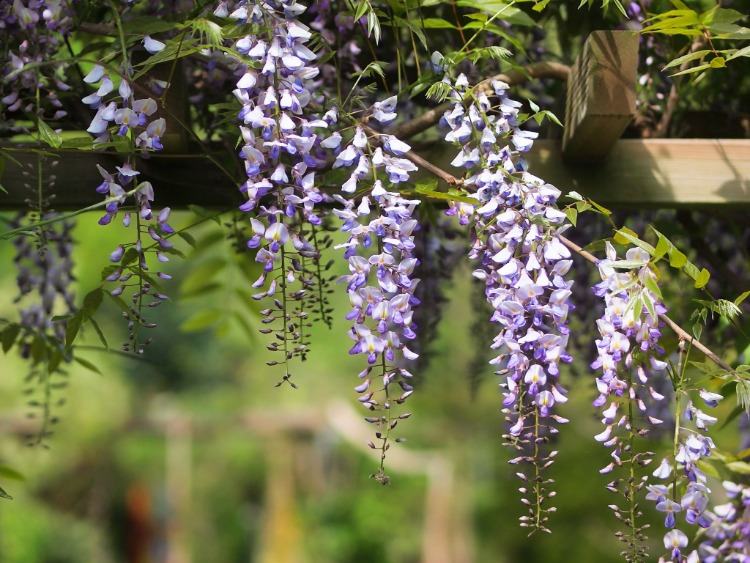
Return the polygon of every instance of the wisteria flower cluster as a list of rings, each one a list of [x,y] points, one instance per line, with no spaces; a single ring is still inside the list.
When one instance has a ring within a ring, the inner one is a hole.
[[[357,127],[351,142],[337,154],[334,168],[353,168],[352,174],[342,186],[342,192],[355,195],[348,199],[337,194],[336,199],[343,207],[333,212],[343,220],[342,230],[349,238],[337,248],[343,248],[350,274],[343,276],[352,309],[346,318],[354,323],[348,334],[354,342],[349,354],[366,356],[368,366],[359,373],[361,383],[355,387],[362,405],[378,416],[368,416],[366,420],[377,427],[376,437],[378,444],[370,442],[370,447],[380,451],[380,470],[374,477],[385,484],[388,480],[384,468],[386,453],[394,440],[392,433],[399,421],[409,417],[409,413],[395,414],[395,406],[403,404],[413,392],[412,373],[403,366],[404,360],[415,360],[418,354],[409,348],[408,343],[416,338],[417,328],[413,320],[414,307],[420,304],[414,293],[420,281],[412,276],[418,261],[414,254],[414,234],[419,225],[413,215],[419,201],[405,198],[397,192],[387,190],[385,186],[406,182],[417,167],[403,156],[411,149],[407,144],[390,135],[382,135],[370,129],[371,139],[363,127]],[[395,119],[395,97],[373,105],[371,118],[384,126]],[[356,196],[360,182],[372,186],[360,197]]]
[[[36,336],[48,337],[60,343],[64,343],[65,333],[65,322],[52,322],[56,315],[62,316],[75,311],[74,293],[71,286],[74,279],[73,270],[72,248],[73,244],[72,231],[75,224],[67,220],[46,225],[36,237],[19,237],[14,240],[16,255],[14,259],[18,272],[16,279],[19,293],[16,302],[35,296],[36,298],[21,309],[21,325],[27,333],[22,342],[21,354],[25,356],[30,355],[33,341]],[[42,216],[42,220],[50,220],[58,215],[54,212],[49,212]],[[11,224],[20,228],[24,218],[21,214]]]
[[[256,251],[256,260],[264,270],[253,286],[262,289],[254,298],[270,300],[273,306],[263,310],[264,333],[276,332],[278,339],[267,347],[284,355],[281,363],[286,367],[282,380],[290,383],[289,360],[296,356],[304,357],[307,351],[304,335],[309,313],[304,305],[305,297],[323,281],[317,276],[318,268],[308,269],[306,262],[317,263],[320,257],[315,233],[323,224],[316,207],[325,198],[315,183],[315,170],[325,165],[327,153],[326,130],[339,118],[334,107],[320,117],[311,111],[313,105],[319,106],[312,93],[315,88],[314,81],[319,71],[314,65],[317,55],[305,45],[311,37],[309,29],[296,18],[307,9],[302,3],[281,1],[259,2],[238,2],[232,13],[226,4],[220,5],[217,14],[255,25],[260,33],[243,36],[235,43],[236,50],[253,61],[253,65],[238,63],[239,78],[234,94],[243,106],[239,114],[243,144],[240,154],[248,178],[240,188],[246,200],[240,211],[253,214],[250,221],[253,234],[246,245]]]
[[[666,309],[653,289],[657,289],[654,272],[650,269],[648,253],[638,247],[629,249],[624,260],[618,260],[614,246],[608,242],[606,246],[606,258],[599,261],[598,268],[602,281],[594,287],[594,293],[604,301],[604,313],[596,322],[600,338],[596,340],[597,357],[590,367],[601,372],[595,381],[598,394],[593,406],[602,408],[602,422],[606,428],[594,438],[611,450],[611,462],[601,469],[601,474],[608,474],[624,466],[629,470],[626,476],[619,475],[606,486],[626,499],[627,507],[611,504],[613,514],[630,528],[630,534],[618,533],[618,538],[626,544],[625,557],[635,560],[645,556],[643,526],[637,521],[643,514],[638,508],[637,496],[647,482],[647,477],[640,474],[640,468],[651,463],[653,452],[634,450],[634,440],[646,435],[650,427],[664,422],[651,415],[648,405],[664,398],[654,387],[654,380],[666,376],[667,363],[657,358],[664,353],[659,344],[661,324],[659,317]],[[657,508],[670,508],[665,504],[659,504]]]
[[[168,237],[175,232],[169,223],[170,209],[153,210],[154,190],[150,181],[139,181],[140,172],[136,168],[134,154],[140,152],[146,154],[164,149],[161,140],[165,133],[166,119],[157,116],[158,103],[152,96],[137,97],[133,88],[132,71],[128,64],[123,66],[120,75],[116,76],[102,65],[95,65],[83,79],[86,84],[93,86],[96,90],[81,100],[96,112],[87,130],[94,138],[94,145],[103,145],[118,138],[130,145],[132,152],[126,161],[113,172],[97,165],[103,181],[96,187],[96,192],[105,196],[105,213],[99,220],[99,225],[109,225],[120,213],[124,227],[136,226],[134,240],[117,246],[110,255],[112,266],[105,272],[104,280],[115,285],[111,292],[112,297],[118,298],[127,292],[131,303],[124,302],[123,315],[128,325],[128,341],[122,348],[140,355],[151,339],[138,336],[141,328],[155,328],[155,324],[144,316],[145,308],[157,307],[169,298],[161,289],[159,280],[168,280],[171,276],[161,270],[151,274],[148,257],[152,254],[160,264],[168,261],[172,244]]]
[[[0,4],[0,53],[7,53],[7,58],[0,66],[4,78],[0,83],[0,116],[5,123],[12,115],[20,113],[43,115],[53,120],[61,119],[68,114],[59,98],[59,93],[71,90],[60,71],[63,65],[59,63],[50,64],[61,43],[61,35],[71,28],[72,20],[72,6],[68,0],[9,0]]]
[[[38,428],[27,437],[29,445],[45,445],[52,434],[52,428],[58,421],[55,411],[61,400],[58,395],[66,385],[66,364],[72,360],[66,349],[66,321],[62,320],[74,314],[76,310],[75,297],[72,286],[74,281],[72,252],[74,223],[70,221],[56,221],[39,228],[33,236],[17,237],[14,242],[16,252],[14,260],[18,273],[16,278],[18,293],[15,302],[22,303],[17,341],[18,349],[22,357],[29,359],[29,371],[25,379],[25,393],[28,397],[29,417],[38,421]],[[26,224],[36,213],[19,215],[10,225],[17,227]],[[59,216],[55,211],[46,211],[40,218],[51,222]]]
[[[54,419],[48,407],[56,377],[74,360],[86,367],[76,340],[80,327],[89,322],[108,345],[93,317],[104,295],[120,307],[129,329],[124,351],[141,355],[150,341],[141,330],[156,327],[147,311],[169,300],[162,283],[171,278],[162,264],[182,252],[173,246],[176,236],[201,249],[187,230],[215,217],[242,262],[248,285],[236,291],[253,314],[258,301],[260,333],[269,335],[270,364],[283,366],[280,384],[294,386],[291,363],[307,358],[314,320],[332,325],[329,284],[338,279],[349,303],[346,318],[349,353],[360,365],[354,391],[375,434],[369,445],[380,461],[374,479],[387,484],[386,454],[403,439],[400,423],[412,415],[405,410],[446,302],[443,292],[461,257],[469,255],[477,295],[471,305],[484,318],[473,339],[484,342],[484,356],[499,378],[504,443],[509,446],[524,509],[519,523],[530,532],[550,532],[555,483],[547,471],[555,460],[568,397],[562,374],[570,362],[573,252],[595,264],[601,279],[587,295],[597,303],[593,361],[586,359],[600,428],[593,437],[610,455],[598,478],[622,498],[608,506],[624,526],[618,534],[629,562],[647,559],[642,500],[649,501],[664,524],[662,562],[750,561],[750,488],[728,480],[723,485],[730,502],[711,507],[716,487],[706,466],[723,461],[710,434],[721,395],[715,384],[737,383],[739,403],[750,404],[749,365],[733,368],[669,318],[659,286],[658,262],[668,253],[671,267],[688,259],[658,232],[660,250],[629,234],[630,247],[621,259],[610,241],[600,260],[565,236],[581,212],[602,207],[574,193],[568,194],[576,203],[561,209],[561,190],[530,173],[524,157],[538,136],[523,124],[550,115],[510,98],[507,83],[489,78],[471,86],[468,76],[486,75],[506,53],[499,36],[478,42],[491,25],[486,16],[467,40],[461,22],[476,8],[465,2],[453,10],[441,2],[391,7],[369,0],[301,2],[297,0],[226,0],[204,3],[123,0],[100,3],[83,0],[10,0],[0,3],[0,108],[1,164],[20,167],[20,178],[35,178],[28,213],[17,218],[2,238],[14,238],[20,320],[0,319],[0,344],[30,359],[30,379],[44,391],[42,440]],[[95,154],[108,151],[108,165],[98,164],[97,202],[82,211],[100,208],[99,225],[123,224],[132,235],[112,249],[101,282],[77,310],[73,294],[72,223],[43,197],[52,180],[49,153],[65,154],[72,147]],[[168,121],[187,130],[194,153],[170,155],[194,163],[198,153],[239,186],[239,201],[228,220],[193,206],[198,222],[175,230],[170,208],[159,206],[149,170],[161,167]],[[454,175],[415,153],[406,141],[435,124],[440,113],[445,141],[455,148]],[[426,91],[447,96],[448,103],[407,121],[404,116],[421,107],[414,100],[437,74],[446,78]],[[421,57],[430,37],[419,27],[463,39],[458,50]],[[693,381],[690,352],[696,348],[718,366],[704,386]],[[532,77],[544,79],[542,29],[532,29],[530,53]],[[737,302],[697,301],[697,305],[729,319],[748,294]],[[674,440],[664,459],[645,438],[654,438],[660,428]],[[333,246],[345,259],[340,275],[333,275],[322,253]],[[168,107],[187,77],[195,79],[185,104],[174,112]],[[666,326],[677,335],[678,353],[667,355]],[[494,30],[511,30],[502,9],[492,17]],[[409,35],[410,53],[382,44]],[[628,3],[641,24],[650,1]],[[681,267],[697,284],[706,282],[703,271]],[[397,83],[398,94],[374,94],[381,81],[387,90]],[[433,174],[439,181],[432,187],[416,174]],[[83,79],[71,86],[66,64]],[[82,129],[92,136],[84,141],[67,133]]]
[[[469,87],[467,78],[461,74],[452,86],[453,107],[442,116],[449,130],[444,139],[462,147],[451,165],[468,170],[462,183],[477,201],[476,206],[466,202],[454,203],[448,213],[457,216],[461,224],[471,223],[472,245],[469,256],[478,262],[473,275],[484,282],[486,299],[493,311],[491,321],[498,324],[500,330],[491,346],[497,355],[491,361],[503,378],[503,410],[510,425],[505,439],[521,453],[511,463],[530,463],[531,473],[521,470],[517,474],[525,483],[521,490],[530,513],[521,517],[521,525],[546,531],[547,513],[553,510],[542,506],[545,498],[554,495],[540,471],[553,463],[556,451],[545,451],[544,446],[557,431],[556,424],[567,421],[555,412],[555,404],[567,402],[566,392],[560,383],[560,363],[572,361],[566,351],[572,282],[565,278],[571,266],[570,252],[557,237],[566,224],[566,215],[555,206],[561,191],[525,171],[523,160],[514,161],[514,157],[530,149],[536,134],[519,128],[518,112],[521,104],[507,97],[508,84],[496,81],[492,84],[494,106],[486,92],[473,92],[473,103],[465,105]]]
[[[670,459],[664,458],[659,466],[651,475],[662,483],[649,485],[647,498],[656,502],[656,509],[666,513],[665,526],[670,529],[665,535],[665,547],[668,542],[667,538],[681,538],[668,555],[677,560],[688,545],[687,535],[677,527],[678,523],[677,515],[683,517],[686,524],[706,529],[714,525],[715,520],[709,509],[711,491],[706,474],[701,467],[701,463],[705,463],[716,447],[706,430],[719,420],[699,408],[691,398],[691,393],[678,384],[676,407],[678,411],[675,430],[676,447]],[[697,390],[696,399],[709,408],[717,407],[723,396],[702,388]],[[722,509],[717,507],[718,512],[722,514]],[[731,487],[726,492],[731,493]]]
[[[716,563],[720,561],[735,562],[740,563],[750,559],[750,487],[729,481],[723,481],[723,488],[728,498],[728,502],[714,507],[709,513],[710,524],[705,531],[705,538],[699,545],[697,552],[699,561],[710,563]],[[694,551],[690,556],[695,559]]]

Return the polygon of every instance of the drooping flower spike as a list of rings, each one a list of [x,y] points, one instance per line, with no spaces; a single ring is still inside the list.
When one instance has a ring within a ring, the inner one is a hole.
[[[607,486],[609,490],[621,494],[627,503],[625,507],[615,504],[609,505],[614,514],[629,529],[624,533],[618,532],[618,538],[626,544],[624,555],[634,561],[646,556],[644,526],[640,523],[639,496],[648,483],[648,477],[642,474],[642,467],[650,464],[654,454],[648,451],[637,452],[635,440],[644,437],[652,427],[660,425],[664,422],[651,415],[648,406],[664,398],[657,390],[655,380],[666,377],[667,363],[659,358],[664,353],[659,344],[661,333],[661,322],[658,315],[667,312],[656,291],[655,273],[650,269],[648,253],[639,248],[628,249],[625,260],[618,260],[615,249],[609,241],[606,246],[606,257],[597,264],[602,281],[594,287],[594,293],[604,301],[604,314],[596,321],[600,337],[596,342],[597,356],[591,367],[599,372],[596,381],[597,396],[593,405],[602,408],[602,421],[605,429],[595,436],[596,441],[611,449],[611,461],[599,472],[616,477]],[[656,508],[665,513],[665,522],[669,528],[674,527],[674,513],[680,506],[665,497],[659,496]],[[620,469],[628,470],[626,475],[620,475]],[[674,533],[669,541],[677,541]],[[662,466],[656,471],[665,471]]]
[[[318,295],[319,316],[328,319],[321,289],[320,251],[317,234],[323,223],[317,207],[325,198],[316,184],[316,171],[325,164],[328,151],[336,146],[327,135],[327,129],[337,121],[337,111],[331,108],[320,117],[321,101],[313,93],[319,71],[316,65],[317,55],[305,45],[313,34],[297,18],[307,7],[295,1],[240,1],[231,12],[225,2],[218,7],[217,14],[245,23],[255,24],[257,32],[240,38],[235,45],[236,50],[254,62],[252,66],[237,60],[237,82],[234,94],[242,106],[238,116],[243,144],[240,152],[247,178],[240,188],[246,200],[239,209],[249,214],[252,233],[247,243],[264,270],[253,285],[260,290],[253,298],[269,301],[271,306],[263,310],[264,333],[275,333],[277,337],[267,348],[282,355],[281,361],[271,361],[270,365],[281,364],[285,367],[282,381],[291,383],[290,360],[295,357],[305,358],[308,344],[303,331],[309,324],[310,295]]]
[[[417,328],[413,313],[419,302],[414,293],[419,283],[412,275],[418,263],[415,253],[414,234],[418,226],[414,213],[419,201],[408,199],[386,187],[406,182],[417,167],[402,156],[411,148],[395,137],[356,127],[351,142],[338,153],[334,163],[334,168],[352,168],[353,172],[341,187],[345,194],[363,193],[349,198],[335,196],[341,207],[333,212],[343,221],[341,229],[348,237],[346,242],[338,245],[348,262],[350,273],[339,280],[346,285],[351,308],[346,318],[353,323],[348,335],[354,342],[349,354],[366,356],[367,366],[359,374],[360,382],[355,388],[361,404],[371,412],[365,419],[376,427],[376,441],[369,444],[371,448],[380,451],[380,467],[374,478],[383,483],[388,483],[385,467],[386,454],[392,443],[401,441],[393,435],[400,420],[408,418],[411,414],[395,411],[413,394],[412,374],[403,363],[417,359],[417,353],[410,349],[409,342],[416,338]],[[389,123],[395,118],[395,97],[372,106],[372,119],[382,124]]]
[[[71,29],[73,22],[73,6],[70,0],[35,1],[7,0],[0,3],[0,52],[5,55],[0,65],[3,78],[0,82],[0,121],[3,125],[10,124],[17,118],[23,118],[24,114],[34,113],[39,117],[54,121],[64,118],[68,114],[60,98],[60,92],[70,91],[70,85],[66,82],[63,70],[65,63],[48,64],[55,56],[63,42],[61,37]]]
[[[556,413],[556,406],[567,401],[566,393],[560,382],[560,364],[572,361],[566,350],[568,335],[567,323],[572,282],[565,278],[571,266],[570,253],[557,236],[566,227],[566,215],[556,207],[559,190],[526,172],[522,154],[530,149],[536,134],[519,128],[518,119],[520,104],[507,96],[508,85],[498,81],[493,83],[494,105],[486,92],[473,92],[470,103],[466,103],[469,87],[467,78],[461,74],[451,86],[452,108],[446,111],[442,120],[449,130],[444,139],[462,148],[450,164],[466,170],[463,183],[476,201],[475,206],[464,201],[451,204],[448,214],[457,217],[460,224],[471,226],[472,245],[469,256],[478,263],[473,275],[484,283],[486,299],[493,312],[490,320],[500,327],[492,345],[496,355],[491,361],[502,378],[503,410],[509,425],[505,440],[519,453],[510,463],[520,465],[517,476],[525,482],[520,491],[529,510],[521,519],[521,526],[548,532],[547,521],[553,509],[544,503],[555,494],[550,488],[551,480],[543,478],[542,471],[551,465],[557,452],[546,447],[557,432],[557,425],[568,421]]]
[[[151,338],[140,338],[140,328],[151,329],[157,325],[146,318],[145,309],[157,307],[168,299],[160,286],[160,281],[170,279],[170,275],[161,271],[151,272],[151,262],[166,263],[173,246],[168,238],[175,232],[169,223],[170,209],[153,210],[154,190],[150,181],[141,181],[140,174],[136,167],[134,155],[138,152],[146,154],[163,150],[162,140],[166,127],[166,119],[158,116],[156,99],[148,96],[138,97],[133,87],[132,70],[129,62],[123,64],[116,76],[102,65],[96,64],[82,80],[96,90],[81,100],[95,112],[87,131],[93,136],[95,145],[109,142],[118,137],[130,144],[130,153],[127,160],[113,171],[96,165],[103,180],[96,188],[97,193],[103,195],[106,202],[104,215],[99,218],[99,225],[108,225],[120,215],[124,227],[134,226],[136,231],[132,241],[117,246],[110,254],[112,265],[105,270],[103,282],[115,286],[109,291],[113,297],[121,300],[124,318],[128,328],[128,342],[123,345],[124,350],[141,354]],[[122,54],[125,60],[130,60],[130,52]],[[129,302],[122,297],[129,296]]]

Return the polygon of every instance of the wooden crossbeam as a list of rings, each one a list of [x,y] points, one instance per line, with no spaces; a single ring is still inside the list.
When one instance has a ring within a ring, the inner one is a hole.
[[[605,161],[598,163],[571,163],[565,160],[558,145],[553,142],[539,142],[535,144],[536,150],[529,158],[531,172],[565,191],[575,190],[605,205],[613,207],[651,207],[750,206],[750,140],[720,139],[626,139],[616,141]]]
[[[609,207],[644,207],[725,206],[750,205],[750,140],[685,139],[617,140],[605,161],[594,163],[571,163],[563,157],[559,141],[538,140],[528,158],[530,171],[566,192],[574,190]],[[233,181],[204,155],[165,155],[159,154],[136,163],[144,178],[151,181],[155,187],[157,205],[184,208],[191,204],[218,209],[231,209],[242,202],[237,182]],[[102,197],[93,190],[102,180],[96,168],[97,161],[110,171],[121,162],[117,155],[69,151],[54,153],[58,164],[53,170],[56,177],[54,207],[59,210],[80,209],[100,201]],[[32,179],[37,156],[35,152],[14,150],[12,154],[17,163],[7,158],[5,172],[0,180],[8,193],[0,195],[0,209],[25,209],[25,201],[31,194],[26,186]],[[442,146],[424,154],[447,170],[455,149]]]
[[[211,208],[231,208],[241,203],[241,195],[238,190],[239,183],[235,183],[205,155],[185,154],[152,154],[146,159],[137,157],[135,168],[141,172],[138,180],[150,180],[154,186],[156,205],[183,208],[191,204]],[[58,210],[70,210],[81,209],[100,201],[103,197],[94,191],[101,182],[102,178],[96,167],[97,163],[110,172],[123,163],[123,156],[109,152],[95,153],[80,151],[56,151],[45,149],[46,159],[45,168],[55,175],[55,181],[49,192],[55,195],[51,206]],[[27,209],[26,199],[31,198],[36,169],[37,153],[31,150],[15,150],[9,153],[12,158],[5,159],[5,170],[0,178],[0,182],[8,193],[0,193],[0,209],[10,210]],[[48,167],[54,162],[58,163],[52,168]]]
[[[568,80],[564,134],[562,148],[566,159],[573,161],[598,161],[607,155],[635,115],[635,90],[637,75],[639,39],[638,33],[627,31],[594,31],[587,39],[580,54],[572,67]]]

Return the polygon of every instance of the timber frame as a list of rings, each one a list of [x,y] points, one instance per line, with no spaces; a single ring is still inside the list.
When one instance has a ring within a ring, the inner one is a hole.
[[[619,139],[635,112],[635,86],[637,66],[638,35],[627,31],[599,31],[591,34],[571,69],[556,63],[540,63],[529,68],[525,74],[515,71],[498,77],[514,84],[541,77],[568,81],[564,138],[560,140],[537,140],[528,158],[530,171],[566,192],[574,190],[606,206],[619,207],[750,206],[750,139]],[[156,186],[156,205],[183,208],[193,205],[216,209],[231,209],[242,203],[238,187],[242,173],[236,162],[226,161],[229,155],[183,152],[188,145],[184,136],[178,136],[165,152],[137,159],[141,179],[149,180]],[[56,163],[53,207],[58,210],[76,210],[99,203],[100,197],[93,189],[101,182],[96,163],[110,169],[122,161],[118,153],[52,149],[45,147],[42,153]],[[21,210],[27,208],[28,191],[25,187],[38,159],[39,147],[0,144],[0,156],[5,164],[0,181],[6,193],[0,192],[0,210]],[[407,138],[435,124],[442,113],[440,106],[399,127],[394,132]],[[169,101],[184,120],[184,88],[172,88]],[[448,147],[426,150],[430,161],[441,164],[451,160]]]

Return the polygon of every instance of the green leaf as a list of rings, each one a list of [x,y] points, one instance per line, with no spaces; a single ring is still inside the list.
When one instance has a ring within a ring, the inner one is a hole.
[[[739,316],[741,312],[738,306],[734,303],[728,300],[720,299],[713,301],[702,300],[696,299],[695,301],[708,310],[721,316],[729,320],[731,320]]]
[[[735,305],[740,306],[749,296],[750,298],[750,291],[745,291],[739,296],[734,300]]]
[[[750,463],[745,462],[741,461],[732,461],[725,464],[725,467],[732,472],[744,475],[750,475]]]
[[[732,52],[732,54],[727,57],[727,60],[730,61],[736,58],[741,57],[750,57],[750,45],[743,48]]]
[[[453,188],[443,192],[437,191],[437,182],[431,182],[426,184],[416,184],[415,189],[416,193],[435,199],[468,203],[474,205],[478,203],[476,199],[468,197],[465,193]]]
[[[703,64],[683,70],[679,72],[669,75],[671,77],[675,77],[694,73],[709,69],[711,68],[710,64],[706,63],[707,64]]]
[[[697,464],[702,471],[712,477],[718,479],[720,478],[720,474],[716,468],[714,464],[707,460],[704,459],[697,462]]]
[[[710,278],[710,272],[706,268],[700,269],[700,271],[696,279],[694,284],[695,288],[700,289],[706,286]]]
[[[669,263],[671,267],[675,268],[680,269],[687,263],[687,259],[686,255],[677,249],[673,247],[669,254]]]
[[[654,247],[639,238],[636,233],[627,227],[623,227],[615,232],[614,241],[620,244],[626,244],[630,243],[646,251],[652,257],[655,251]]]
[[[16,470],[8,466],[4,465],[0,465],[0,477],[16,481],[22,482],[26,480],[23,474]]]
[[[0,333],[0,343],[2,344],[3,352],[6,353],[11,349],[21,331],[21,327],[18,323],[13,323],[6,326]]]
[[[450,22],[444,19],[440,18],[432,18],[424,18],[421,22],[423,28],[428,29],[456,29],[456,26]]]
[[[644,283],[645,287],[655,296],[660,299],[662,299],[662,294],[660,289],[654,278],[650,276],[646,276]]]
[[[658,240],[653,256],[657,261],[667,254],[672,246],[668,240],[662,236],[658,236]]]
[[[105,349],[109,349],[108,343],[104,333],[97,321],[92,316],[88,320],[94,328],[97,334],[102,345]]]
[[[76,356],[74,359],[77,363],[89,370],[102,376],[102,373],[96,365],[89,361],[83,358]]]
[[[519,9],[499,0],[458,0],[457,5],[463,7],[473,8],[487,14],[491,17],[495,16],[498,19],[522,26],[535,26],[536,22],[528,15]]]
[[[706,55],[712,52],[711,50],[698,50],[677,58],[671,61],[664,66],[661,70],[667,70],[667,69],[682,65],[684,63],[703,58]]]
[[[181,238],[189,245],[193,248],[197,247],[196,246],[196,242],[193,236],[189,233],[180,231],[176,234]]]
[[[444,101],[450,94],[452,90],[451,86],[444,82],[440,81],[436,82],[430,86],[425,95],[429,99],[439,103]]]
[[[62,137],[41,119],[37,119],[37,127],[40,140],[53,148],[59,148],[62,144]]]
[[[140,68],[133,78],[136,80],[145,74],[156,65],[187,57],[202,50],[205,46],[200,44],[197,40],[190,38],[184,38],[181,42],[179,38],[175,38],[167,40],[164,48],[136,66]],[[245,60],[240,54],[240,59]]]
[[[707,11],[700,15],[700,20],[703,25],[710,26],[714,24],[732,24],[740,20],[744,19],[745,15],[739,11],[715,6],[715,7]]]
[[[0,488],[0,498],[8,500],[13,500],[13,497],[9,494],[1,487]]]
[[[84,312],[80,310],[75,313],[71,319],[67,322],[66,329],[65,341],[66,347],[70,348],[74,342],[79,332],[82,325]]]
[[[180,325],[180,329],[185,332],[196,332],[207,328],[217,323],[221,319],[223,315],[222,311],[211,309],[198,311]]]
[[[82,311],[88,317],[93,316],[99,308],[103,300],[103,289],[100,287],[91,291],[84,297]]]
[[[597,212],[601,214],[606,216],[610,216],[612,213],[610,210],[604,207],[593,200],[588,199],[589,202]]]
[[[576,208],[574,207],[569,207],[564,209],[564,211],[570,223],[575,227],[577,224],[577,220],[578,212]]]
[[[724,57],[718,56],[713,58],[712,58],[709,64],[711,68],[717,69],[718,68],[722,68],[726,67],[726,61]]]

